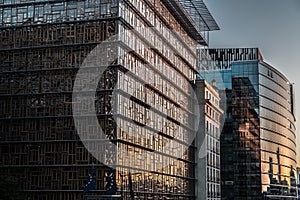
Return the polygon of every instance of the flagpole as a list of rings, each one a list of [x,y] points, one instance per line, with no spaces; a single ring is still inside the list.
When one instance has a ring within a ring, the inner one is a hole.
[[[129,179],[128,177],[129,183],[129,188],[130,192],[131,200],[134,200],[134,194],[132,181],[131,172],[129,169],[129,175],[128,173]]]

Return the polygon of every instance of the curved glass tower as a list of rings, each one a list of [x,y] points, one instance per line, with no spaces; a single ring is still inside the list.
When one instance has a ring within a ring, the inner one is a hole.
[[[214,63],[213,67],[200,74],[208,81],[215,80],[219,89],[224,91],[222,106],[226,113],[224,121],[224,126],[221,135],[221,166],[222,188],[222,198],[227,199],[296,199],[296,175],[295,177],[296,163],[295,124],[293,90],[293,85],[284,75],[264,61],[258,48],[246,48],[242,49],[210,49],[209,53]]]
[[[296,165],[295,122],[293,100],[293,86],[286,77],[271,66],[263,62],[259,63],[259,83],[260,115],[261,154],[262,182],[262,190],[267,196],[272,195],[284,196],[289,195],[290,199],[294,199],[296,195],[296,177],[294,172]]]

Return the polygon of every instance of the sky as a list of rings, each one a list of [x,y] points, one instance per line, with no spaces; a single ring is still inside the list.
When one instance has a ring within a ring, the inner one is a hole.
[[[295,87],[296,116],[297,120],[296,124],[297,130],[297,158],[298,166],[300,166],[300,61],[300,0],[205,0],[206,5],[222,30],[211,32],[209,38],[210,42],[209,47],[214,48],[247,47],[258,47],[261,51],[265,62],[270,64],[286,76]]]

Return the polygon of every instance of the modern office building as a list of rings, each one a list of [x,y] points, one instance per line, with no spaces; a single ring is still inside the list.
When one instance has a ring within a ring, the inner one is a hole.
[[[296,179],[295,172],[296,168],[295,119],[294,106],[293,85],[283,74],[264,61],[259,49],[255,48],[242,48],[238,49],[209,49],[212,64],[210,68],[202,71],[201,75],[208,81],[215,80],[219,90],[223,90],[223,96],[221,104],[225,112],[224,126],[221,133],[221,159],[222,199],[296,199]]]
[[[191,96],[192,90],[189,83],[195,80],[197,62],[196,46],[207,45],[207,32],[219,28],[202,0],[38,0],[0,0],[0,122],[0,175],[18,178],[24,199],[65,200],[96,198],[107,195],[128,199],[195,199],[194,187],[195,183],[195,146],[191,143],[195,134],[194,109],[195,99]],[[94,165],[95,175],[89,174],[96,189],[83,194],[84,185],[92,184],[87,179],[90,170]],[[76,117],[85,123],[83,127],[78,123],[74,123],[72,108],[76,110]],[[106,148],[96,142],[106,139],[113,145]],[[84,76],[75,81],[76,73],[84,68]],[[81,88],[72,95],[74,82]],[[104,46],[106,51],[98,55],[96,49]],[[104,165],[96,155],[103,152]],[[92,114],[96,114],[97,122],[100,127],[93,123]],[[89,140],[94,149],[86,149]],[[101,129],[105,136],[99,140]],[[104,74],[97,74],[101,69],[105,69]]]
[[[220,99],[218,91],[215,87],[204,80],[197,80],[195,90],[199,103],[200,116],[200,120],[198,132],[195,142],[197,148],[196,157],[196,161],[197,165],[195,170],[196,178],[196,188],[197,200],[219,200],[221,199],[220,154],[220,121],[223,111],[220,107]]]

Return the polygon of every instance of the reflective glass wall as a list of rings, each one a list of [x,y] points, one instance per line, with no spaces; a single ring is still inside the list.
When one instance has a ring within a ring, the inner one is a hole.
[[[262,188],[265,196],[270,200],[273,195],[280,197],[287,196],[291,196],[290,200],[296,197],[296,174],[295,170],[296,165],[295,122],[291,104],[292,104],[291,84],[282,74],[272,67],[262,62],[259,66],[260,114],[261,137],[262,183]]]
[[[219,89],[223,89],[223,100],[221,104],[226,112],[224,121],[224,125],[221,136],[221,156],[222,196],[228,199],[257,199],[261,196],[266,199],[276,199],[281,198],[294,199],[296,195],[296,178],[295,173],[296,161],[295,128],[293,86],[285,76],[277,70],[263,61],[260,53],[258,49],[211,49],[210,54],[214,64],[209,70],[202,72],[202,75],[209,81],[215,80]],[[255,119],[253,126],[249,126],[249,117],[236,115],[246,108],[252,110],[250,118]],[[247,137],[247,133],[251,135],[249,142],[244,142]],[[242,147],[246,150],[244,157],[243,151],[235,152]],[[243,176],[235,179],[237,175],[245,173]],[[253,146],[246,146],[250,144],[256,144]],[[259,148],[260,152],[253,150]],[[250,102],[255,102],[255,104],[250,104]],[[255,159],[260,156],[259,160]],[[247,131],[243,130],[247,127]],[[259,188],[261,192],[257,192]],[[236,162],[243,165],[236,164]]]
[[[232,78],[232,90],[231,94],[232,100],[232,129],[233,149],[234,177],[233,179],[234,183],[234,199],[258,199],[261,195],[260,161],[260,146],[259,115],[258,111],[259,101],[255,86],[249,78],[245,76]]]
[[[149,4],[149,2],[131,0],[121,5],[121,15],[127,23],[120,23],[119,29],[121,34],[119,38],[124,46],[119,47],[118,51],[121,55],[118,60],[119,64],[126,69],[117,71],[118,83],[115,88],[118,92],[116,96],[117,107],[115,120],[117,125],[116,136],[118,140],[118,148],[116,178],[117,194],[123,193],[123,198],[131,198],[130,179],[135,198],[142,199],[195,199],[194,186],[195,181],[194,168],[195,164],[194,157],[194,146],[190,142],[195,130],[193,130],[193,112],[191,93],[192,93],[189,81],[195,79],[196,56],[195,51],[196,43],[188,35],[160,0],[156,0]],[[133,50],[127,54],[128,48]],[[169,29],[171,24],[174,30]]]

